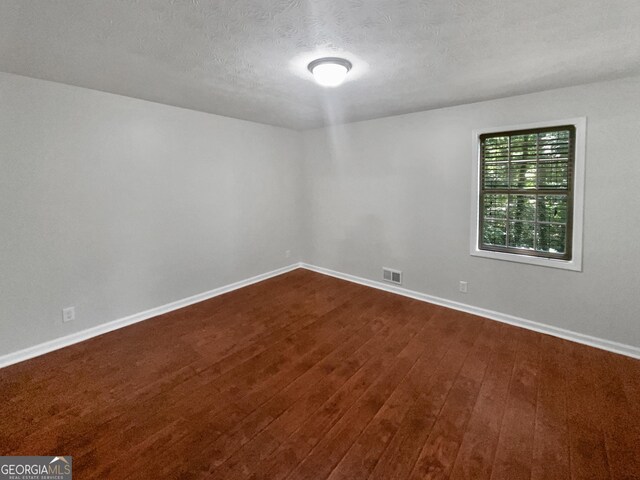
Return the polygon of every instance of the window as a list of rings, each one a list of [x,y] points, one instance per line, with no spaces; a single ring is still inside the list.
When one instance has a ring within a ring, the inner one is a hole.
[[[534,126],[497,129],[475,133],[474,140],[477,150],[477,159],[475,185],[475,241],[471,253],[475,255],[580,270],[581,253],[582,185],[584,154],[584,118],[579,120]]]

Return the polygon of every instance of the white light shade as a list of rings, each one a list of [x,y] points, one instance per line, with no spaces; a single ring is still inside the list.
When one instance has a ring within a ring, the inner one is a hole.
[[[351,67],[351,63],[343,59],[335,58],[326,58],[324,59],[319,59],[309,64],[309,69],[313,75],[316,82],[321,85],[327,87],[335,87],[343,83],[344,80]]]

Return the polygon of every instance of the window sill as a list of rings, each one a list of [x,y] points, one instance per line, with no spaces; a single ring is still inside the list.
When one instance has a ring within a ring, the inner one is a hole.
[[[567,270],[580,272],[582,269],[581,261],[575,258],[569,261],[549,258],[545,258],[525,255],[521,255],[510,253],[499,252],[484,250],[474,248],[470,251],[472,256],[494,259],[513,262]]]

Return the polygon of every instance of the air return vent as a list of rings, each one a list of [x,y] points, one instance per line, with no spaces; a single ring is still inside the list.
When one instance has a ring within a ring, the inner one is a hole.
[[[397,284],[402,284],[402,272],[397,270],[390,269],[385,267],[383,267],[383,278],[385,281]]]

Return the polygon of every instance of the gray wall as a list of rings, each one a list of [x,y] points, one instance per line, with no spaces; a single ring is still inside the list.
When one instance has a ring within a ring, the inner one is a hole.
[[[298,132],[7,74],[0,74],[0,355],[14,351],[294,263],[300,259],[299,206],[301,139]],[[76,305],[76,321],[62,324],[61,308]],[[284,258],[287,249],[292,251],[292,258]]]
[[[315,130],[301,133],[13,75],[0,74],[0,355],[2,355],[300,261],[379,281],[383,265],[405,271],[405,288],[640,347],[640,256],[638,252],[640,197],[640,77]],[[469,256],[472,129],[566,118],[588,116],[584,272],[578,273]],[[62,324],[61,308],[76,305],[77,320]],[[457,291],[458,280],[469,281],[468,295]]]
[[[381,266],[404,270],[404,288],[640,347],[640,214],[640,78],[636,78],[557,90],[304,132],[306,211],[304,260],[312,264],[374,280],[381,280]],[[581,116],[588,117],[587,140],[583,273],[580,273],[469,256],[470,243],[472,130],[485,127],[521,124]],[[469,294],[458,293],[458,280],[469,281]]]

